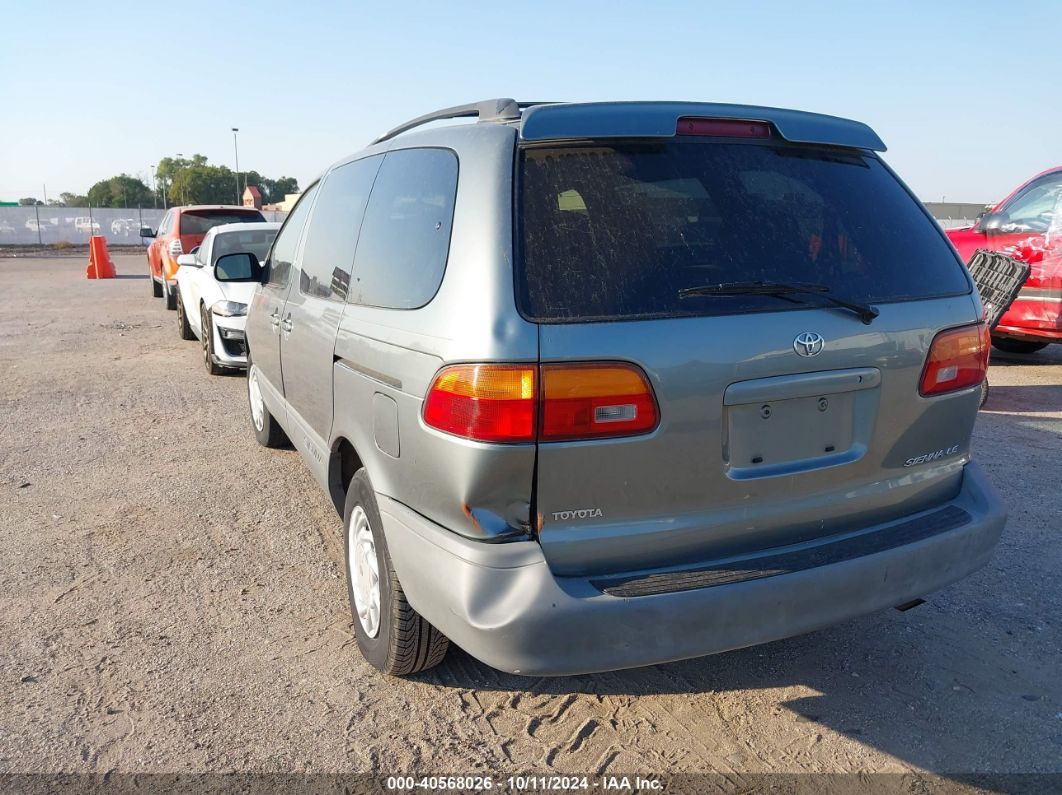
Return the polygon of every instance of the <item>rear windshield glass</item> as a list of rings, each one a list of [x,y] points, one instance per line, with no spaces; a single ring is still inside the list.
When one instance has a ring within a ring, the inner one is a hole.
[[[812,283],[828,286],[831,296],[861,302],[902,301],[970,292],[960,264],[940,230],[877,158],[845,150],[771,144],[709,142],[700,139],[660,143],[593,143],[524,149],[520,156],[518,299],[522,313],[533,320],[554,321],[725,314],[807,308],[821,302],[806,296],[716,296],[678,297],[683,288],[730,282],[769,281]]]
[[[220,225],[234,223],[264,222],[265,218],[257,211],[244,212],[227,210],[196,210],[182,212],[180,223],[180,235],[187,235],[204,234],[212,228]]]

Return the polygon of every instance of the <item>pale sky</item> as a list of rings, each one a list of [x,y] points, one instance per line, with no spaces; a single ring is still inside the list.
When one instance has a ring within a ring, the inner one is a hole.
[[[869,123],[890,147],[885,157],[923,200],[992,202],[1041,169],[1062,164],[1062,103],[1058,103],[1058,36],[1062,31],[1062,1],[1032,0],[1017,5],[995,2],[621,2],[385,2],[144,2],[4,0],[0,14],[0,199],[84,191],[96,181],[123,172],[145,177],[163,156],[199,153],[234,168],[232,126],[239,127],[239,167],[306,182],[330,164],[401,121],[441,107],[493,97],[541,100],[676,99],[774,105],[850,117]]]

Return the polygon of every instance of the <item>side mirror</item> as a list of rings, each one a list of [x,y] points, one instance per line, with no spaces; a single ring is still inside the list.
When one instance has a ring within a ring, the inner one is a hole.
[[[235,253],[219,257],[214,266],[214,278],[219,282],[261,282],[264,268],[255,255],[250,253]]]
[[[152,238],[156,237],[156,232],[149,227],[143,225],[140,229],[139,236],[143,238]]]
[[[176,261],[178,266],[183,266],[198,267],[197,260],[193,254],[189,253],[190,254],[183,254],[179,256]]]
[[[988,212],[981,217],[979,224],[979,231],[987,235],[996,234],[1001,233],[1003,225],[1007,223],[1008,219],[1005,213],[1001,212],[992,213]]]

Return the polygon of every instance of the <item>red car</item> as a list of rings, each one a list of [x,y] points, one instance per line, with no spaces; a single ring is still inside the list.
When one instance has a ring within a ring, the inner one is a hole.
[[[147,250],[147,256],[154,297],[165,297],[167,309],[176,309],[176,287],[177,257],[184,253],[189,253],[201,243],[207,231],[216,226],[232,223],[265,222],[265,217],[256,209],[237,206],[217,205],[197,205],[170,208],[156,231],[144,226],[140,231],[141,237],[154,238]]]
[[[1019,295],[993,331],[993,345],[1002,351],[1014,353],[1032,353],[1053,342],[1062,342],[1062,166],[1042,172],[1028,181],[983,215],[970,227],[947,231],[948,236],[967,263],[978,248],[998,251],[1030,263],[1030,274]]]

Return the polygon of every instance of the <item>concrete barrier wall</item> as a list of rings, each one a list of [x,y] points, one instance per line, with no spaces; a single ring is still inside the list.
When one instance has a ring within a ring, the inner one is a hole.
[[[166,211],[162,209],[38,207],[0,207],[0,245],[53,245],[57,243],[86,244],[93,233],[104,236],[109,244],[137,245],[146,242],[138,235],[142,224],[156,230]],[[281,221],[287,213],[263,211],[263,215],[270,221]]]

